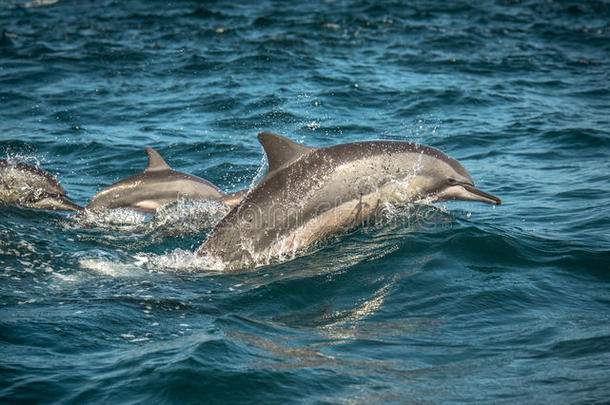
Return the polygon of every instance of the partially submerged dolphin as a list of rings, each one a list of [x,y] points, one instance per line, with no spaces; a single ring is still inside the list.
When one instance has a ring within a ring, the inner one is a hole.
[[[211,183],[201,178],[173,170],[154,149],[147,147],[146,151],[148,155],[148,166],[144,171],[121,180],[107,187],[94,196],[87,206],[87,210],[96,211],[118,208],[129,208],[145,212],[153,212],[160,206],[176,200],[180,197],[197,200],[212,200],[226,203],[231,206],[237,205],[246,191],[229,194],[224,193]]]
[[[355,227],[373,218],[386,204],[405,205],[410,202],[459,200],[476,201],[499,205],[500,199],[475,188],[472,179],[460,163],[434,148],[410,142],[374,141],[341,144],[320,149],[300,145],[273,133],[263,132],[257,136],[268,157],[268,172],[258,185],[218,223],[196,253],[214,260],[225,270],[236,270],[251,266],[263,265],[283,256],[290,254],[334,233]]]
[[[37,167],[22,163],[14,162],[10,162],[4,159],[0,159],[0,202],[21,207],[49,210],[72,211],[82,210],[83,208],[68,199],[65,191],[55,176]]]

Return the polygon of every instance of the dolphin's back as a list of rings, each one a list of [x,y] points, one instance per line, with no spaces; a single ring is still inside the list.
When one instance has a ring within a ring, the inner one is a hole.
[[[20,187],[27,186],[31,188],[43,190],[46,192],[59,195],[66,195],[65,191],[57,179],[51,174],[37,167],[23,163],[17,162],[13,163],[9,162],[5,159],[0,159],[0,180],[5,187]]]
[[[146,171],[136,174],[112,184],[101,191],[92,198],[87,206],[89,210],[100,210],[126,207],[148,211],[153,211],[158,206],[175,200],[181,197],[200,200],[220,200],[226,195],[210,182],[195,176],[169,169],[164,170]]]

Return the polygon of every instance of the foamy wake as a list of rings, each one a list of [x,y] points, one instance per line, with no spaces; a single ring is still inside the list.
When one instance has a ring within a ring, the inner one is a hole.
[[[159,207],[154,214],[146,214],[131,209],[123,208],[94,212],[87,210],[70,217],[71,221],[66,226],[74,228],[85,228],[98,229],[106,231],[121,232],[140,234],[149,234],[158,233],[164,236],[176,236],[181,234],[202,232],[211,228],[230,211],[229,207],[225,204],[213,201],[200,201],[180,199],[174,202]]]
[[[80,259],[79,266],[84,269],[100,275],[125,278],[138,277],[152,273],[179,272],[200,272],[204,271],[213,273],[222,271],[224,267],[219,263],[206,256],[199,256],[194,252],[181,249],[176,249],[165,254],[143,253],[138,253],[134,255],[120,259],[96,258]]]

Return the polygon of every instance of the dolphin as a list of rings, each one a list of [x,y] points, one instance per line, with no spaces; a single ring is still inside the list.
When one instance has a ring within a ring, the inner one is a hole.
[[[281,136],[268,132],[262,132],[257,136],[268,158],[268,171],[261,181],[214,228],[197,251],[197,255],[207,257],[215,267],[228,271],[263,265],[290,255],[332,234],[353,228],[371,219],[386,205],[403,206],[411,202],[432,202],[452,200],[477,201],[497,205],[501,204],[500,199],[476,188],[470,176],[460,163],[436,149],[416,143],[392,141],[372,141],[349,143],[322,148],[313,148],[295,143]]]
[[[85,208],[93,212],[117,208],[130,208],[140,211],[152,213],[160,206],[176,200],[181,197],[198,200],[212,200],[225,203],[232,207],[238,204],[245,193],[245,189],[231,194],[226,194],[206,180],[188,174],[173,170],[154,149],[147,147],[148,165],[144,171],[121,180],[107,187],[95,195]]]
[[[33,208],[47,210],[72,211],[78,211],[84,208],[74,203],[67,198],[65,191],[55,176],[37,167],[22,163],[10,162],[4,159],[0,159],[0,202],[25,208]]]

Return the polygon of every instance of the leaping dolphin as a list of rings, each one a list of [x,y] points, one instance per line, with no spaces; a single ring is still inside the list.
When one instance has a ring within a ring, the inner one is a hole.
[[[121,180],[107,187],[95,195],[85,209],[95,211],[117,208],[129,208],[145,212],[153,212],[160,206],[176,200],[181,197],[198,200],[212,200],[226,203],[231,206],[235,206],[240,202],[245,190],[229,194],[224,193],[211,183],[201,178],[173,170],[154,149],[147,147],[146,151],[148,155],[148,166],[144,171]]]
[[[84,209],[68,199],[65,191],[55,176],[37,167],[27,164],[10,162],[4,159],[0,159],[0,202],[26,208],[32,208],[48,210],[75,211]]]
[[[216,225],[196,253],[201,256],[206,256],[219,263],[219,267],[228,271],[263,265],[284,255],[293,253],[336,232],[347,230],[368,221],[386,204],[400,205],[425,200],[431,202],[453,200],[478,201],[497,205],[501,204],[500,199],[476,188],[470,176],[460,163],[434,148],[410,142],[384,141],[372,141],[341,144],[323,148],[314,148],[300,145],[273,133],[263,132],[257,136],[268,158],[268,172],[258,185]]]

